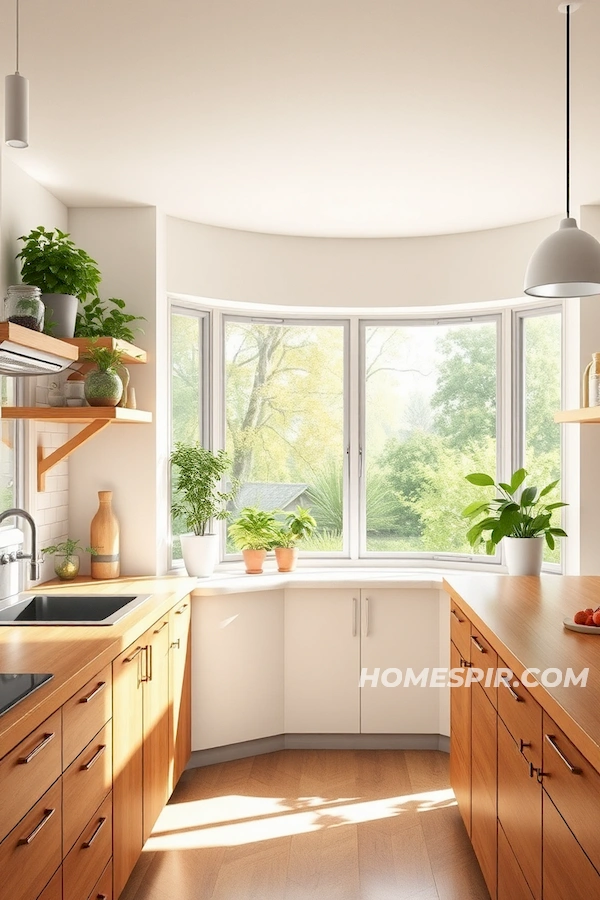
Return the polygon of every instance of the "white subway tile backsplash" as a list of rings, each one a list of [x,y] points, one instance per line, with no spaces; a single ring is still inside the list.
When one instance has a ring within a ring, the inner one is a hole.
[[[57,491],[64,491],[68,490],[69,482],[68,475],[61,475],[56,477],[56,481],[57,483],[55,489]]]
[[[41,525],[38,530],[38,537],[39,541],[42,546],[47,543],[51,540],[51,525]]]
[[[68,524],[68,506],[61,506],[56,508],[56,521],[62,521]]]

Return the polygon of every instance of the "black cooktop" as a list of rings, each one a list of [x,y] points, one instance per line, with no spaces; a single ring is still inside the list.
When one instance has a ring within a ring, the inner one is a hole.
[[[0,715],[7,711],[32,692],[52,678],[53,674],[12,674],[0,673]]]

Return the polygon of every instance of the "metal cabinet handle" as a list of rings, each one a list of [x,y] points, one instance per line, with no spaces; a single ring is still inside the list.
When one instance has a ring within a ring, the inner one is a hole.
[[[159,628],[154,630],[154,634],[159,634],[168,624],[168,620],[165,620],[159,627]]]
[[[523,739],[519,739],[519,749],[522,754],[524,748],[527,747],[527,748],[531,747],[531,743],[529,742],[525,742]]]
[[[353,598],[352,621],[352,636],[356,638],[357,632],[357,618],[356,620],[357,612],[357,598]]]
[[[522,702],[522,698],[514,691],[507,677],[505,676],[501,676],[500,681],[507,689],[513,698],[517,702]]]
[[[178,638],[177,640],[172,642],[170,645],[171,649],[176,648],[176,649],[180,649],[180,639]]]
[[[129,663],[136,659],[139,655],[141,653],[146,649],[144,646],[138,646],[132,655],[124,659],[124,663]]]
[[[471,638],[472,643],[474,644],[478,651],[482,653],[486,653],[487,651],[485,647],[483,646],[475,635],[472,635]]]
[[[464,619],[461,619],[454,608],[451,608],[450,613],[455,617],[459,623],[460,624],[464,623]]]
[[[187,602],[178,609],[175,612],[176,615],[182,615],[188,606]]]
[[[369,636],[369,598],[365,598],[365,625],[364,636],[367,637]]]
[[[89,840],[84,842],[82,845],[82,849],[87,849],[92,846],[93,843],[107,820],[107,818],[105,817],[100,818],[96,827]]]
[[[79,700],[80,703],[87,703],[94,699],[99,693],[101,693],[106,686],[106,682],[100,682],[94,690],[88,695],[84,697]]]
[[[40,743],[34,747],[30,753],[25,757],[20,757],[18,760],[18,764],[28,764],[52,741],[55,736],[55,733],[46,733]]]
[[[459,668],[470,668],[472,667],[472,663],[460,657],[459,660],[460,664]]]
[[[562,752],[556,743],[556,739],[553,735],[545,734],[545,739],[557,754],[568,769],[572,775],[581,775],[582,772],[581,768],[573,765]]]
[[[107,900],[107,895],[105,894],[97,894],[96,900]]]
[[[32,843],[35,838],[53,815],[55,812],[55,808],[45,809],[42,819],[29,835],[25,838],[21,838],[18,842],[19,845],[28,845]]]
[[[152,681],[153,673],[153,646],[150,644],[146,646],[146,675],[141,679],[147,682]]]
[[[97,761],[106,749],[106,745],[100,745],[96,752],[89,761],[81,766],[81,771],[88,771]]]

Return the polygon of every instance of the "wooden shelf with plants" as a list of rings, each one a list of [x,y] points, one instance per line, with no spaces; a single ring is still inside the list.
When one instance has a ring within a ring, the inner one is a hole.
[[[19,347],[31,348],[63,359],[69,363],[76,362],[79,354],[77,346],[73,346],[68,342],[11,322],[0,322],[0,341],[6,341]]]
[[[581,409],[560,411],[554,415],[554,421],[558,423],[600,424],[600,407],[586,407]]]
[[[120,350],[123,354],[122,361],[122,365],[139,364],[147,363],[147,355],[145,351],[126,341],[117,339],[110,337],[99,337],[97,338],[66,338],[62,340],[78,349],[80,359],[92,345],[97,346],[104,347],[111,350]]]

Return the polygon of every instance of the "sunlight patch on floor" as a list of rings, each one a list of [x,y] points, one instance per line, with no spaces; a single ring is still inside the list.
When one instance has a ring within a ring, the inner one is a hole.
[[[317,831],[323,828],[339,827],[394,817],[407,812],[423,812],[456,804],[454,794],[449,788],[361,802],[356,798],[340,798],[329,800],[314,797],[294,798],[272,798],[229,795],[170,805],[165,808],[144,848],[146,852],[180,849],[196,849],[237,846]]]

